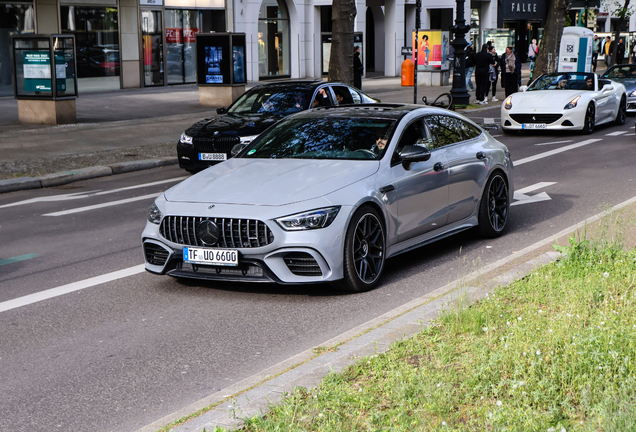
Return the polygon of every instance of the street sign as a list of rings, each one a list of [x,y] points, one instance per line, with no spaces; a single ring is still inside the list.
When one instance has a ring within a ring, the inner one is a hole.
[[[401,50],[401,55],[406,56],[412,56],[413,53],[412,48],[413,47],[402,47]]]

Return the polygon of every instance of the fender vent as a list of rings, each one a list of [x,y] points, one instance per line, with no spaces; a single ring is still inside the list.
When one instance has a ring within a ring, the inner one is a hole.
[[[299,276],[322,276],[322,272],[317,262],[309,253],[303,252],[293,252],[285,255],[284,261],[292,274]]]
[[[152,265],[164,266],[169,256],[169,252],[162,247],[153,243],[144,243],[144,254],[147,262]]]

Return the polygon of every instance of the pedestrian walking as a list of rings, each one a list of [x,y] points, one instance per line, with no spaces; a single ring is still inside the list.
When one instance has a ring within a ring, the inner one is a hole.
[[[506,97],[518,91],[518,86],[521,85],[521,62],[518,56],[513,52],[512,47],[506,47],[506,50],[500,61],[501,73],[501,84],[503,89],[504,87]]]
[[[476,53],[472,47],[472,42],[470,42],[466,48],[465,55],[465,62],[466,84],[466,88],[471,91],[475,91],[475,87],[472,82],[471,78],[474,71],[475,62],[474,58]]]
[[[598,37],[598,35],[594,35],[593,46],[592,56],[592,60],[593,72],[596,72],[598,59],[598,56],[601,50],[601,41]]]
[[[538,52],[537,40],[536,39],[532,39],[530,46],[529,44],[528,55],[529,60],[530,59],[529,69],[531,72],[533,63],[536,59]]]
[[[483,44],[480,52],[475,55],[475,71],[476,93],[476,102],[482,105],[487,104],[487,95],[489,88],[490,81],[489,80],[489,66],[495,63],[493,56],[489,53],[487,44]]]
[[[495,65],[491,64],[489,67],[489,79],[492,96],[492,101],[497,103],[496,92],[499,73],[499,57],[494,46],[491,44],[489,51],[490,55],[492,55],[495,61]],[[489,94],[487,90],[486,95]]]
[[[619,42],[617,48],[617,53],[616,64],[622,64],[624,59],[625,53],[625,45],[623,39],[624,38],[619,38]]]
[[[360,47],[355,45],[354,50],[354,85],[357,89],[361,90],[361,84],[362,76],[364,68],[361,61],[360,56]]]
[[[607,36],[604,43],[602,50],[603,50],[604,57],[604,61],[608,69],[611,63],[611,56],[613,52],[613,48],[614,42],[612,41],[611,40],[610,36]]]

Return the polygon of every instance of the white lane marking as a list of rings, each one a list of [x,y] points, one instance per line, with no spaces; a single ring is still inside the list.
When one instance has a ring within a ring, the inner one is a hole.
[[[565,141],[561,141],[551,142],[535,144],[537,146],[541,146],[550,145],[566,143],[574,141],[572,140],[563,140]]]
[[[636,133],[628,133],[624,135],[622,136],[632,136],[636,135]]]
[[[47,202],[71,200],[103,195],[108,194],[145,187],[149,187],[166,183],[179,181],[189,177],[187,176],[179,177],[143,184],[131,186],[105,191],[92,191],[68,194],[40,197],[3,205],[0,208],[4,208],[39,202]]]
[[[518,201],[513,202],[510,206],[525,204],[536,202],[551,200],[551,198],[546,192],[542,192],[539,194],[531,196],[526,195],[527,193],[556,184],[556,182],[541,182],[518,190],[514,192],[514,199]]]
[[[6,301],[0,303],[0,312],[2,312],[17,308],[76,291],[123,278],[144,272],[146,267],[143,263],[135,266],[109,273],[103,275],[72,283],[14,299]]]
[[[601,139],[591,139],[585,141],[556,149],[529,157],[514,161],[514,166],[518,166],[523,164],[537,160],[557,154],[563,152],[594,143],[603,140]]]
[[[615,132],[609,133],[604,136],[619,136],[627,133],[627,131],[617,131]]]
[[[160,193],[155,193],[121,200],[103,203],[89,206],[66,210],[52,213],[44,214],[41,216],[60,216],[83,212],[101,208],[124,204],[156,197],[160,195],[163,192],[158,192]]]

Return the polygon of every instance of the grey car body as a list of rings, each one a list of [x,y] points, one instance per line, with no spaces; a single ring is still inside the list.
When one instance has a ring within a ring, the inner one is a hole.
[[[509,205],[513,195],[513,165],[507,148],[470,120],[451,111],[414,105],[378,104],[315,109],[290,116],[262,135],[234,158],[205,170],[166,191],[153,203],[142,238],[146,267],[149,272],[177,277],[213,280],[265,282],[291,284],[334,282],[347,291],[362,291],[373,288],[379,280],[385,260],[409,250],[476,226],[488,237],[500,235],[507,225]],[[218,251],[232,251],[238,254],[238,265],[205,265],[184,263],[184,248]],[[266,158],[258,156],[286,139],[286,133],[294,146],[314,146],[314,151],[298,154],[275,152]],[[318,125],[320,139],[302,141],[299,134]],[[374,127],[389,143],[381,150],[374,145]],[[214,230],[213,240],[208,240],[210,228]],[[346,144],[352,136],[356,144]]]
[[[636,113],[636,65],[626,64],[628,65],[614,65],[607,70],[600,78],[607,79],[623,84],[625,86],[627,99],[627,112]]]

